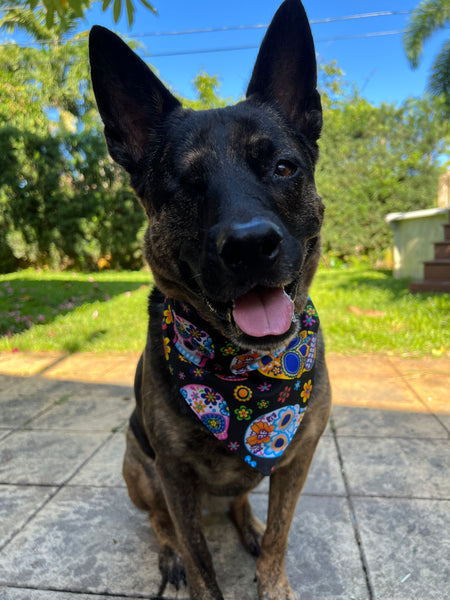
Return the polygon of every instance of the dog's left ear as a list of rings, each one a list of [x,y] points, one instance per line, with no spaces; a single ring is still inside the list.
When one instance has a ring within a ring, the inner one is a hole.
[[[322,113],[320,96],[317,90],[317,66],[313,38],[306,13],[300,0],[285,0],[276,13],[262,42],[247,91],[247,99],[254,97],[261,101],[276,105],[289,119],[292,123],[314,141],[319,138],[322,125]]]

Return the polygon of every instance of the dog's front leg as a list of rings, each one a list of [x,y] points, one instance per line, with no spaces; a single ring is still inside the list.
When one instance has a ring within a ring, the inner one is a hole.
[[[217,584],[213,564],[201,526],[201,507],[199,487],[196,475],[190,467],[182,464],[156,459],[156,468],[161,479],[166,500],[177,534],[178,541],[182,552],[191,600],[223,600],[222,594]]]
[[[302,445],[301,452],[287,466],[278,468],[271,476],[270,481],[269,503],[266,529],[262,542],[260,555],[257,564],[258,594],[259,600],[296,600],[296,596],[292,590],[285,574],[285,558],[287,547],[288,535],[299,495],[305,482],[314,453],[316,444],[311,442],[306,447]]]

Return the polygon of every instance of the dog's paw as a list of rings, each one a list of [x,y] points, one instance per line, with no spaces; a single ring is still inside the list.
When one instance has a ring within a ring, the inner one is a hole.
[[[180,588],[181,584],[187,585],[184,564],[182,557],[178,554],[169,546],[166,545],[161,547],[159,553],[159,568],[162,578],[159,590],[158,591],[158,597],[161,597],[168,583],[172,584],[176,588],[177,592]]]
[[[260,571],[257,570],[255,578],[258,584],[258,600],[298,600],[292,589],[285,575],[281,575],[275,582],[274,573],[265,569],[264,574]]]
[[[258,585],[258,600],[298,600],[288,583],[287,585],[278,586],[262,589]]]
[[[262,540],[265,530],[265,525],[260,520],[254,517],[249,521],[245,522],[241,528],[238,529],[244,546],[252,556],[259,557]]]
[[[265,529],[265,525],[256,517],[254,515],[250,507],[247,503],[243,505],[235,503],[230,506],[230,516],[239,533],[242,542],[247,551],[254,556],[258,557],[260,553],[261,544]]]

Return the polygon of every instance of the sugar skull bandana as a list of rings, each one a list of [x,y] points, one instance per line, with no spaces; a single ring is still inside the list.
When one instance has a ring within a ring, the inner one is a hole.
[[[314,368],[319,320],[317,313],[310,299],[302,313],[295,316],[301,323],[300,333],[286,347],[269,354],[241,349],[215,330],[190,306],[185,303],[166,299],[162,324],[165,355],[170,372],[176,381],[181,395],[204,426],[231,451],[237,453],[249,466],[269,476],[275,464],[290,443],[304,416],[314,382]]]

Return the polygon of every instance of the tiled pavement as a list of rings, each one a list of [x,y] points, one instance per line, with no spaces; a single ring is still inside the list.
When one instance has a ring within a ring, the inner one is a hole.
[[[450,359],[411,360],[382,356],[330,356],[329,361],[334,393],[332,421],[320,443],[307,484],[300,499],[290,536],[286,570],[299,599],[447,600],[450,596],[450,480],[449,441],[450,419]],[[155,598],[159,583],[155,538],[145,514],[131,506],[120,474],[126,422],[133,405],[131,383],[137,356],[22,354],[0,354],[0,600],[106,600]],[[245,553],[230,522],[214,505],[205,515],[205,526],[219,581],[226,600],[255,600],[254,559]],[[251,496],[256,513],[264,519],[268,488],[266,482]],[[188,598],[186,590],[167,589],[165,598]]]

